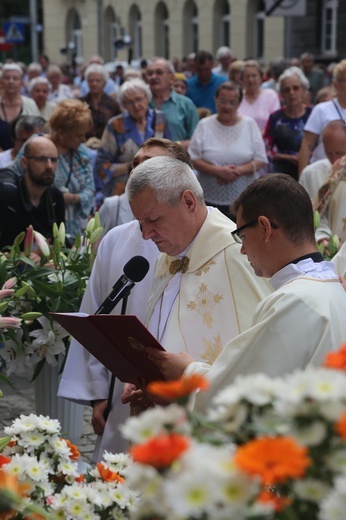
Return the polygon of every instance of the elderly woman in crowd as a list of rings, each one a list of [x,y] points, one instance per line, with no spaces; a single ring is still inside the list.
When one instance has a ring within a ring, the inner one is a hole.
[[[115,99],[104,92],[104,88],[109,77],[109,75],[104,66],[99,64],[90,64],[85,71],[85,78],[87,81],[89,88],[89,93],[80,99],[88,104],[90,108],[94,125],[92,130],[87,135],[87,137],[94,137],[101,139],[105,127],[109,119],[121,113],[119,105]]]
[[[284,104],[282,108],[270,115],[264,135],[268,155],[273,163],[273,171],[279,173],[285,173],[298,180],[298,164],[297,155],[301,145],[304,127],[313,107],[305,105],[305,94],[309,87],[309,82],[300,68],[296,67],[289,67],[283,73],[279,78],[279,88]]]
[[[108,196],[123,193],[132,165],[133,157],[139,149],[144,141],[150,137],[164,137],[170,139],[171,135],[165,115],[161,111],[149,109],[149,105],[152,95],[149,87],[142,79],[133,79],[123,83],[120,88],[119,95],[120,103],[126,112],[112,118],[108,123],[103,134],[96,161],[96,169],[104,184],[104,194]]]
[[[2,95],[0,98],[0,150],[6,150],[12,148],[14,144],[11,138],[11,130],[10,125],[22,115],[27,115],[40,116],[39,110],[35,102],[31,99],[25,96],[21,96],[20,93],[23,82],[23,72],[20,66],[14,63],[5,64],[2,69],[2,76],[1,80],[2,84]]]
[[[47,121],[50,117],[56,107],[56,103],[48,100],[49,94],[51,90],[51,85],[47,78],[40,76],[31,80],[28,86],[28,89],[31,97],[35,102],[40,112],[40,116],[44,118]]]
[[[47,71],[46,76],[50,83],[52,87],[47,100],[58,103],[64,99],[70,99],[75,98],[71,88],[67,85],[63,83],[63,76],[61,68],[57,65],[53,64],[48,67]]]
[[[323,129],[330,121],[337,120],[346,121],[346,59],[342,59],[335,67],[333,71],[333,85],[335,92],[335,97],[331,100],[319,103],[314,106],[305,126],[304,133],[298,157],[299,173],[311,162],[326,158],[321,134]]]
[[[214,99],[218,113],[200,120],[191,139],[188,151],[198,172],[198,178],[203,188],[206,204],[216,207],[226,215],[230,217],[229,206],[254,179],[256,172],[266,164],[267,160],[263,139],[256,123],[252,118],[239,115],[238,109],[242,99],[242,91],[240,86],[232,82],[228,81],[219,85]]]
[[[58,160],[54,183],[63,192],[66,210],[65,219],[66,232],[72,239],[79,233],[84,231],[87,219],[92,209],[95,188],[91,161],[87,146],[83,144],[86,140],[86,135],[92,127],[92,119],[88,105],[76,99],[62,100],[52,114],[48,122],[49,134],[45,135],[52,140],[58,151]],[[19,175],[24,173],[21,163],[21,158],[24,154],[25,143],[12,166],[12,170]]]
[[[270,114],[280,108],[280,102],[279,97],[276,91],[272,89],[261,89],[262,73],[259,64],[256,60],[246,60],[242,70],[242,80],[244,89],[242,102],[239,107],[239,114],[251,117],[256,121],[261,132],[264,132]]]

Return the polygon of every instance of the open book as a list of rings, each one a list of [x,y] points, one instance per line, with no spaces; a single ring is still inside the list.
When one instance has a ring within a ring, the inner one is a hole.
[[[108,315],[104,314],[90,315],[83,313],[51,313],[54,319],[110,371],[123,382],[135,383],[139,377],[144,378],[149,381],[156,380],[162,380],[163,376],[157,366],[148,359],[147,348],[152,347],[165,350],[151,334],[135,315]]]

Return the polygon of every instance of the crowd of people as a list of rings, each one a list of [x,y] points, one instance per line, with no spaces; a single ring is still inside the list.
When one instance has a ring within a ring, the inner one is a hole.
[[[212,383],[209,392],[196,398],[195,408],[203,411],[218,390],[238,375],[260,371],[274,375],[320,363],[328,350],[337,349],[346,338],[346,293],[341,282],[346,272],[346,199],[343,195],[346,176],[346,58],[325,70],[314,64],[313,56],[307,53],[294,60],[275,59],[266,72],[255,59],[238,60],[229,47],[220,47],[215,57],[204,49],[180,61],[156,57],[143,61],[138,69],[120,63],[106,66],[100,56],[92,56],[79,75],[67,82],[60,67],[49,63],[48,57],[25,68],[21,63],[6,63],[1,68],[0,119],[0,211],[0,248],[10,245],[17,234],[31,223],[50,240],[52,222],[65,222],[68,240],[83,232],[90,216],[98,209],[104,234],[80,310],[94,314],[131,258],[140,254],[149,260],[150,268],[144,281],[136,285],[129,298],[126,312],[137,315],[166,351],[149,350],[149,359],[158,366],[165,379],[177,379],[195,373],[206,374]],[[102,364],[73,339],[59,389],[59,396],[93,406],[92,422],[99,439],[94,458],[98,461],[104,451],[118,451],[126,448],[117,428],[129,413],[128,403],[137,412],[155,404],[144,383],[124,385],[118,380],[109,394],[111,376]],[[329,236],[339,235],[341,248],[333,261],[337,271],[317,250],[320,242],[328,249]],[[314,228],[313,210],[320,214],[320,224]],[[121,313],[119,304],[111,312]]]

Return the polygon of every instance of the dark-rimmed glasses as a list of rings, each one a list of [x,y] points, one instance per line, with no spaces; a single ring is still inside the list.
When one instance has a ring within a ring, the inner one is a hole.
[[[235,229],[231,234],[234,239],[237,243],[242,244],[243,242],[243,238],[240,234],[243,230],[247,228],[258,224],[258,217],[257,219],[241,226],[240,227]],[[272,227],[272,228],[277,229],[280,227],[275,223],[271,221],[269,221]]]

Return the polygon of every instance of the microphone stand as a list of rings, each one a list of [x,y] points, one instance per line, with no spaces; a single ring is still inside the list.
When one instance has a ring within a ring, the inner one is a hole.
[[[104,418],[106,422],[108,418],[108,416],[112,407],[112,402],[113,394],[114,390],[115,380],[116,379],[114,374],[112,374],[111,379],[109,390],[108,397],[107,405],[104,414]],[[123,299],[121,311],[121,315],[125,315],[126,313],[127,302],[129,294],[132,288],[133,287],[131,287],[126,295]]]
[[[128,297],[131,291],[135,284],[133,283],[124,288],[118,296],[117,299],[112,307],[107,308],[107,312],[101,312],[104,314],[110,314],[110,313],[118,301],[122,298],[121,316],[126,314],[126,310]],[[114,392],[115,379],[116,379],[114,374],[112,374],[111,379],[108,396],[107,405],[104,414],[105,421],[107,421],[109,413],[111,409],[112,405],[113,392]],[[100,314],[101,306],[96,312],[95,314]]]

